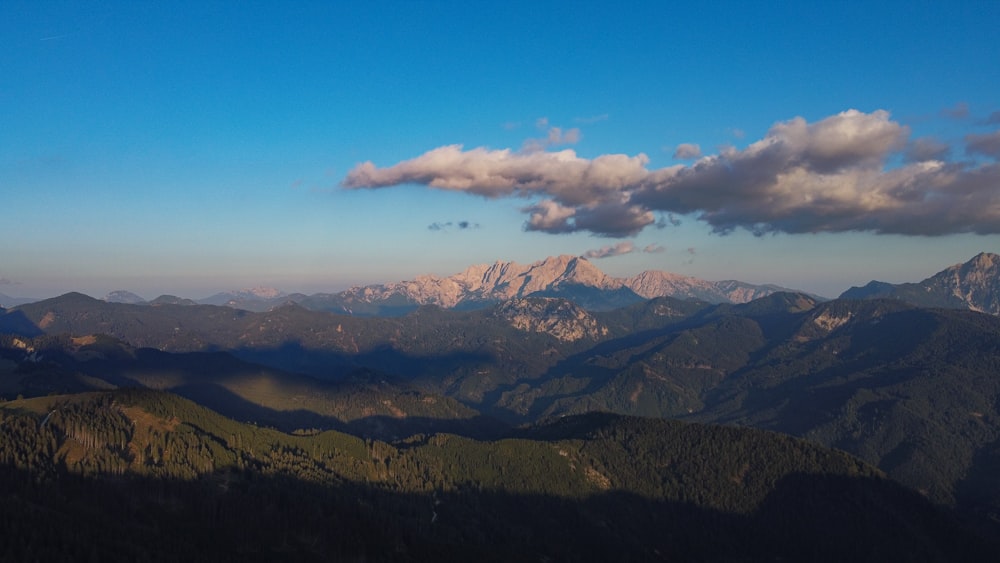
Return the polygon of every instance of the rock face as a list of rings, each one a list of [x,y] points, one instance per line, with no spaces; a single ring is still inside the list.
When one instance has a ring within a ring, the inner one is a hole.
[[[552,298],[510,299],[500,304],[495,311],[496,316],[507,320],[513,326],[522,331],[547,333],[563,342],[572,342],[585,338],[596,339],[607,335],[608,330],[582,308],[569,301]]]
[[[711,282],[662,271],[646,271],[632,277],[626,278],[625,282],[629,288],[641,296],[648,299],[660,296],[667,296],[697,298],[715,292]]]
[[[491,265],[475,265],[458,274],[444,278],[431,275],[417,276],[413,281],[408,281],[351,288],[340,295],[348,301],[368,302],[397,300],[401,298],[419,304],[432,304],[451,309],[464,303],[504,301],[558,288],[562,286],[577,285],[607,290],[620,289],[624,284],[619,280],[609,277],[584,258],[563,255],[550,258],[528,265],[499,261]]]
[[[754,285],[734,280],[713,282],[662,271],[646,271],[623,280],[624,285],[645,299],[666,296],[682,299],[696,299],[714,303],[745,303],[774,293],[790,290],[774,285]]]
[[[891,284],[885,282],[873,281],[863,287],[852,287],[840,296],[844,299],[896,298],[919,306],[968,309],[1000,316],[1000,256],[992,253],[981,253],[967,262],[954,265],[918,283]]]
[[[927,292],[936,292],[950,296],[964,304],[968,309],[993,314],[1000,314],[1000,255],[989,253],[981,253],[964,264],[957,264],[920,283]]]
[[[410,281],[355,287],[327,299],[340,302],[345,310],[353,310],[357,305],[375,303],[424,305],[433,304],[446,308],[469,307],[535,295],[566,298],[579,302],[584,301],[589,309],[601,309],[599,294],[603,294],[609,307],[661,296],[699,299],[715,303],[742,303],[786,289],[775,286],[757,286],[735,281],[714,282],[658,271],[648,271],[629,278],[616,278],[608,276],[583,257],[561,255],[527,265],[499,261],[493,264],[472,266],[460,273],[446,277],[429,275],[419,276]]]

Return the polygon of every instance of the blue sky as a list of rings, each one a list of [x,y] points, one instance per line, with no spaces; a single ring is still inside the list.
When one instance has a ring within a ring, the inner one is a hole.
[[[76,289],[97,296],[123,288],[149,298],[168,293],[197,298],[219,291],[261,285],[308,293],[341,290],[353,284],[408,279],[422,273],[453,274],[472,264],[509,260],[528,263],[556,254],[587,254],[609,275],[631,275],[650,268],[708,279],[774,283],[831,296],[871,280],[916,281],[983,251],[1000,252],[1000,42],[995,39],[1000,2],[611,3],[323,2],[8,2],[0,6],[0,293],[41,298]]]

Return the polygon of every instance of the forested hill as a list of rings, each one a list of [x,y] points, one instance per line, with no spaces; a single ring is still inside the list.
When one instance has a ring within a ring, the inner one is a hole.
[[[365,440],[334,432],[299,437],[232,421],[174,395],[144,390],[123,390],[7,402],[0,411],[0,558],[14,561],[324,561],[526,561],[988,561],[986,547],[961,530],[952,517],[848,455],[785,436],[759,431],[598,414],[570,417],[526,430],[518,437],[485,443],[448,434],[418,435],[397,444]]]

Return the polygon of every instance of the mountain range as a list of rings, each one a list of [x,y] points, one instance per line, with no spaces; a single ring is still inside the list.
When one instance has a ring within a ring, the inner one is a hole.
[[[305,401],[294,407],[283,396],[335,398],[332,383],[348,381],[374,385],[384,409],[383,437],[404,436],[403,418],[459,417],[471,423],[479,415],[487,426],[466,425],[479,436],[495,421],[513,425],[595,410],[753,426],[804,437],[852,452],[940,502],[974,504],[973,491],[1000,504],[1000,486],[969,486],[968,475],[987,474],[1000,457],[1000,382],[994,372],[1000,361],[1000,318],[973,311],[922,308],[897,299],[841,299],[823,302],[802,293],[777,293],[743,304],[719,304],[660,297],[610,311],[589,311],[564,298],[519,297],[481,309],[462,311],[428,305],[402,317],[368,318],[310,310],[291,303],[260,314],[221,306],[137,305],[110,303],[75,294],[15,308],[0,317],[0,331],[32,337],[109,335],[131,346],[190,356],[166,356],[136,364],[142,353],[117,354],[115,362],[75,361],[66,369],[116,385],[137,384],[179,392],[230,415],[265,414],[290,430],[296,417],[279,413],[297,409],[309,425],[338,429],[354,423],[340,411]],[[205,372],[206,353],[225,353],[246,365]],[[51,393],[61,389],[51,378],[24,379],[18,392]],[[984,278],[982,269],[959,269],[969,279]],[[420,408],[447,400],[449,411]],[[299,389],[293,393],[260,393],[268,389]],[[59,357],[35,345],[42,358]],[[221,383],[214,374],[234,374]]]
[[[198,301],[164,294],[147,304],[211,304],[261,312],[292,302],[312,310],[336,312],[360,316],[394,316],[404,314],[424,305],[436,305],[444,308],[466,310],[484,307],[511,299],[531,296],[566,298],[591,311],[606,311],[655,297],[701,300],[710,303],[745,303],[778,292],[796,292],[773,284],[756,285],[734,280],[709,281],[663,271],[648,271],[622,278],[609,277],[584,257],[561,255],[526,265],[504,261],[471,266],[462,272],[450,276],[420,275],[411,280],[353,287],[338,293],[288,294],[274,288],[260,287],[220,293]],[[952,266],[920,282],[893,284],[874,280],[862,287],[852,287],[839,296],[843,299],[894,298],[922,306],[967,309],[1000,315],[1000,255],[981,253],[965,263]],[[132,292],[122,290],[109,293],[104,299],[109,302],[140,304],[147,302]],[[9,307],[31,301],[10,299]]]
[[[312,309],[290,298],[264,312],[164,298],[147,304],[115,303],[75,293],[0,311],[0,395],[6,399],[117,393],[124,388],[140,387],[183,396],[226,416],[296,434],[339,432],[386,444],[382,460],[399,480],[420,475],[439,483],[458,483],[480,492],[487,482],[483,468],[463,468],[461,459],[506,455],[529,444],[496,440],[606,440],[589,458],[564,451],[592,486],[628,484],[628,492],[645,491],[650,479],[695,487],[692,474],[660,473],[689,458],[657,458],[661,442],[634,450],[664,428],[638,421],[667,418],[693,425],[785,435],[850,454],[953,516],[958,526],[985,538],[1000,538],[1000,321],[992,306],[1000,296],[1000,256],[984,253],[916,284],[869,284],[869,291],[853,288],[837,299],[825,300],[799,292],[775,291],[742,303],[661,296],[645,299],[625,281],[606,276],[586,260],[561,256],[528,266],[496,265],[471,268],[459,278],[438,278],[345,291],[355,306],[401,314],[370,316]],[[312,473],[318,470],[306,458],[323,448],[305,444],[258,447]],[[762,466],[723,473],[721,481],[777,486]],[[846,484],[848,505],[877,511],[896,504],[859,492],[858,484]],[[744,456],[721,447],[715,437],[700,445],[685,444],[683,452],[720,451],[727,460]],[[259,453],[211,454],[247,460],[247,466],[268,466]],[[593,435],[594,416],[625,417]],[[223,442],[208,440],[204,446],[190,446],[201,460]],[[684,499],[715,497],[717,482]],[[474,497],[494,509],[508,501]],[[563,425],[589,428],[585,433],[558,431]],[[625,448],[628,455],[608,458],[608,449]],[[8,407],[21,414],[25,404],[11,399]],[[793,495],[808,495],[813,484],[803,484]],[[507,467],[508,478],[533,479]],[[657,559],[648,553],[632,552],[635,560]],[[644,469],[629,474],[621,459]],[[947,548],[927,560],[949,560]],[[443,454],[443,443],[453,444],[455,453]],[[629,291],[625,305],[609,307]],[[617,545],[636,546],[615,534]],[[525,464],[550,463],[518,457]],[[817,460],[819,449],[802,453]],[[895,522],[911,530],[921,524]],[[565,517],[589,519],[573,511]],[[713,471],[711,462],[697,471]]]
[[[618,278],[608,276],[584,257],[564,255],[547,258],[527,265],[505,261],[471,266],[462,272],[450,276],[420,275],[411,280],[353,287],[338,293],[288,294],[274,288],[258,287],[220,293],[196,301],[165,295],[148,302],[130,291],[120,290],[109,293],[103,300],[114,303],[145,304],[157,305],[165,303],[222,305],[261,313],[292,301],[311,310],[338,312],[359,316],[391,316],[404,314],[424,305],[436,305],[443,308],[466,310],[480,308],[512,299],[532,296],[566,298],[589,310],[609,310],[651,298],[664,296],[705,301],[711,303],[742,303],[780,291],[793,291],[776,285],[756,285],[734,280],[713,282],[663,271],[646,271],[632,277]]]
[[[271,287],[256,287],[219,293],[197,300],[164,294],[149,301],[128,290],[112,291],[103,298],[106,302],[155,305],[170,304],[182,305],[209,304],[261,312],[292,302],[308,309],[344,313],[357,316],[399,316],[426,304],[463,310],[480,308],[511,299],[532,296],[566,298],[591,311],[606,311],[644,300],[665,296],[716,303],[744,303],[778,292],[796,291],[772,284],[757,285],[733,280],[709,281],[663,271],[646,271],[633,276],[617,278],[605,274],[583,257],[563,255],[547,258],[528,265],[502,261],[474,266],[451,276],[420,275],[411,280],[353,287],[339,293],[289,294]],[[1000,315],[1000,256],[983,252],[965,263],[954,265],[920,282],[895,284],[874,280],[862,287],[852,287],[838,297],[846,299],[894,298],[922,306],[967,309]],[[0,294],[0,307],[13,307],[39,300],[13,297]]]
[[[711,282],[661,271],[647,271],[631,277],[617,278],[608,276],[584,257],[561,255],[525,265],[514,262],[497,262],[493,264],[472,266],[462,272],[448,277],[420,276],[410,281],[358,287],[333,295],[315,295],[301,304],[314,309],[350,312],[380,310],[384,307],[404,309],[430,304],[448,308],[469,309],[517,298],[537,296],[566,298],[589,310],[609,310],[655,297],[669,296],[680,299],[696,299],[712,303],[729,302],[744,302],[786,289],[771,285],[761,286],[735,281]]]

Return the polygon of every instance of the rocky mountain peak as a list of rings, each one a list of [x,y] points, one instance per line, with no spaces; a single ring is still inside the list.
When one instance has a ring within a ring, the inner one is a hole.
[[[1000,314],[1000,255],[983,252],[963,264],[957,264],[946,269],[920,283],[930,291],[942,292],[966,305],[969,309],[994,314]]]
[[[603,289],[615,289],[622,286],[621,282],[610,277],[584,258],[567,255],[555,256],[532,264],[524,275],[524,282],[519,295],[524,295],[553,288],[563,284],[570,283],[588,286]]]
[[[514,262],[498,261],[491,265],[474,265],[460,273],[446,278],[427,276],[417,276],[413,282],[404,282],[384,286],[387,291],[404,295],[420,303],[434,302],[450,308],[465,299],[494,300],[503,300],[526,296],[538,292],[550,290],[563,284],[576,284],[605,289],[621,288],[621,283],[606,275],[585,259],[568,255],[561,255],[525,265]]]
[[[1000,272],[1000,257],[996,254],[983,252],[979,254],[963,264],[958,264],[944,271],[962,278],[969,282],[987,280],[997,277]]]
[[[670,296],[686,299],[697,299],[715,303],[744,302],[785,289],[775,286],[756,286],[739,282],[711,282],[664,272],[645,272],[633,278],[617,278],[607,275],[586,258],[572,255],[558,255],[525,265],[510,261],[498,261],[492,264],[473,265],[461,272],[447,277],[420,275],[409,281],[354,287],[326,299],[328,310],[342,310],[351,314],[361,310],[379,310],[383,307],[393,307],[401,311],[420,305],[434,304],[445,308],[482,306],[486,304],[531,296],[568,298],[590,310],[605,310],[648,298]]]
[[[647,299],[667,295],[683,298],[704,298],[704,294],[712,292],[712,284],[706,281],[664,271],[645,271],[637,275],[624,280],[625,285],[637,294]]]
[[[971,265],[979,269],[996,268],[1000,262],[1000,256],[994,253],[982,252],[971,259],[967,264]]]
[[[918,283],[889,284],[885,282],[873,281],[861,288],[854,287],[843,293],[840,297],[856,299],[892,298],[908,302],[919,306],[967,309],[996,315],[1000,315],[1000,255],[983,252],[966,262],[951,266]]]

